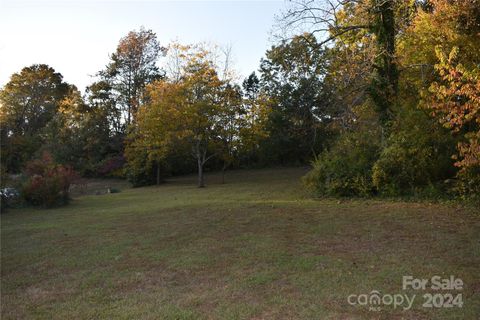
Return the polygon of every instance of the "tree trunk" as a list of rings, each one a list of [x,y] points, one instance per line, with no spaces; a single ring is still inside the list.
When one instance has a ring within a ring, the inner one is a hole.
[[[161,163],[157,162],[156,175],[156,184],[159,185],[160,185],[161,180],[160,169],[160,164]]]
[[[227,165],[225,161],[222,167],[222,178],[221,183],[224,184],[225,182],[225,171],[227,167]]]
[[[204,163],[203,162],[199,157],[198,160],[198,187],[201,188],[205,187],[204,179],[203,168]]]
[[[392,118],[393,106],[395,102],[398,90],[398,68],[395,60],[396,56],[395,39],[396,32],[395,27],[395,14],[393,1],[378,2],[376,22],[376,26],[374,32],[377,38],[377,42],[380,52],[377,59],[377,73],[378,79],[374,80],[373,87],[374,94],[372,98],[379,112],[380,119],[384,127]]]

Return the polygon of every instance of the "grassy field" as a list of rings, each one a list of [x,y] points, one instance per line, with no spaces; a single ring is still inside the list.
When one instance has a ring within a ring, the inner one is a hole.
[[[271,169],[233,172],[227,174],[227,183],[222,185],[216,175],[207,176],[207,189],[195,188],[195,176],[173,179],[162,186],[123,190],[117,193],[76,197],[68,207],[48,210],[26,209],[13,210],[1,216],[1,319],[478,319],[480,315],[480,219],[477,211],[452,205],[391,202],[375,200],[313,200],[303,194],[299,179],[306,169]],[[425,278],[454,275],[464,281],[462,308],[423,308],[423,291],[402,290],[403,275]],[[369,310],[368,306],[350,305],[347,300],[348,295],[367,293],[377,290],[384,294],[417,294],[412,310],[382,306],[380,311]]]

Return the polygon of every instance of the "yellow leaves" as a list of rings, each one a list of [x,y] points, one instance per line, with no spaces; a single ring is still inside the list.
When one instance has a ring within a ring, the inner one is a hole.
[[[182,61],[177,61],[180,68],[181,76],[175,81],[161,80],[148,86],[147,91],[150,102],[139,110],[138,115],[137,130],[134,139],[141,140],[143,147],[149,148],[147,152],[148,156],[158,159],[166,155],[170,149],[175,147],[174,143],[179,143],[185,140],[198,139],[204,139],[202,133],[207,131],[213,124],[215,113],[215,99],[222,83],[218,78],[214,67],[209,60],[204,60],[207,55],[206,51],[191,51],[191,46],[181,46],[177,44],[173,47],[181,53],[176,56]]]
[[[455,46],[455,48],[454,46],[449,54],[448,59],[448,63],[454,63],[457,58],[459,50],[459,48]]]
[[[453,47],[451,51],[447,55],[439,45],[435,49],[439,62],[434,66],[441,78],[441,81],[433,82],[428,90],[431,94],[429,107],[444,126],[450,129],[454,132],[458,132],[462,131],[466,132],[464,136],[466,141],[458,143],[458,148],[460,160],[455,163],[456,166],[463,168],[480,165],[480,150],[479,146],[480,142],[480,78],[479,80],[480,71],[477,67],[468,69],[456,61],[460,59],[460,51],[458,47]]]

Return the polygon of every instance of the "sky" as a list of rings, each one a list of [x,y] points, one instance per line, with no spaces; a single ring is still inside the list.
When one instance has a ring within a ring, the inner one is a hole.
[[[232,48],[234,67],[242,78],[258,69],[260,59],[275,40],[275,15],[279,15],[286,5],[284,1],[178,1],[148,0],[144,1],[120,0],[0,0],[0,87],[4,86],[9,80],[11,74],[20,71],[23,67],[39,63],[48,64],[64,76],[64,80],[75,85],[82,91],[93,81],[92,76],[108,63],[109,55],[114,52],[119,40],[131,30],[137,30],[142,26],[155,32],[161,45],[165,46],[175,40],[185,44],[203,42],[208,42]]]

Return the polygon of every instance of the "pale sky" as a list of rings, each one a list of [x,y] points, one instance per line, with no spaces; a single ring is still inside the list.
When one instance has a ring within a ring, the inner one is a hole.
[[[115,51],[119,39],[129,32],[142,26],[155,32],[161,44],[165,46],[173,40],[177,40],[181,43],[211,42],[219,45],[232,47],[235,68],[243,77],[258,69],[260,59],[273,43],[272,33],[276,15],[280,14],[285,7],[285,1],[175,1],[153,0],[143,1],[119,0],[0,0],[0,88],[7,83],[12,73],[20,71],[23,67],[38,63],[48,64],[63,75],[65,81],[77,85],[82,91],[92,80],[91,76],[108,64],[108,55]]]

